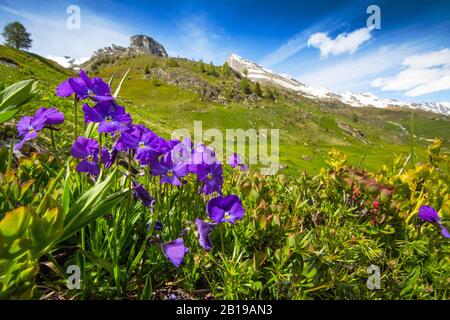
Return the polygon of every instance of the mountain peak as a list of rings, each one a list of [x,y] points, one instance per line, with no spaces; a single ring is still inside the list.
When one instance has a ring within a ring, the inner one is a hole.
[[[94,56],[114,55],[121,56],[131,54],[145,54],[157,56],[162,57],[169,57],[164,47],[158,42],[152,38],[146,35],[134,35],[130,37],[130,47],[124,47],[113,44],[109,47],[102,48],[97,50],[94,54]]]
[[[144,53],[157,56],[164,57],[169,57],[164,47],[159,43],[152,38],[148,36],[144,35],[135,35],[130,37],[130,48],[139,53]]]
[[[393,99],[386,99],[378,97],[372,93],[368,92],[362,93],[358,93],[347,91],[340,94],[318,86],[303,83],[288,75],[278,74],[270,70],[264,68],[251,61],[236,54],[232,53],[227,60],[228,65],[233,69],[254,82],[265,83],[278,86],[309,98],[315,99],[330,100],[338,101],[345,104],[355,107],[374,107],[378,108],[397,107],[404,107],[429,111],[446,115],[450,115],[450,103],[443,102],[443,103],[432,102],[412,103],[400,101]]]

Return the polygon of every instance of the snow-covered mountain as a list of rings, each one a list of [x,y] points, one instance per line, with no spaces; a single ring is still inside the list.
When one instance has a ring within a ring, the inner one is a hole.
[[[310,98],[320,99],[337,100],[354,107],[366,107],[370,106],[378,108],[383,108],[395,106],[398,107],[405,107],[429,111],[446,115],[450,115],[450,102],[440,102],[412,103],[400,101],[393,99],[386,99],[378,97],[371,93],[357,93],[349,91],[342,93],[336,93],[324,88],[302,83],[295,79],[287,75],[281,75],[262,67],[251,61],[241,57],[235,54],[231,54],[227,60],[228,65],[236,71],[246,76],[252,81],[257,82],[274,84],[293,91]]]
[[[67,56],[58,56],[48,55],[47,58],[53,61],[66,68],[76,68],[83,63],[88,60],[90,59],[85,57],[77,58],[77,59]]]

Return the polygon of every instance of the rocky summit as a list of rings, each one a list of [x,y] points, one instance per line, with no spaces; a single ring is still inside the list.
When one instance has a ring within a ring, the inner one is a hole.
[[[139,53],[145,53],[157,56],[164,57],[168,57],[168,55],[164,47],[159,43],[152,38],[144,35],[136,35],[131,37],[131,44],[130,48],[135,51]]]
[[[112,46],[103,48],[98,50],[94,53],[94,57],[97,56],[103,56],[107,55],[114,56],[118,56],[132,54],[147,54],[162,57],[169,57],[164,47],[158,42],[152,38],[148,36],[144,35],[135,35],[130,38],[130,47],[124,47],[112,44]]]

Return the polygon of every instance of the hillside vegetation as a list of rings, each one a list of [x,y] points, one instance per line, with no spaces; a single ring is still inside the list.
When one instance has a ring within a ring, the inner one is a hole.
[[[409,153],[411,149],[411,125],[414,131],[414,150],[418,160],[424,160],[424,147],[437,137],[443,140],[443,150],[448,150],[450,138],[450,120],[446,116],[415,110],[412,120],[412,110],[399,109],[355,108],[336,103],[316,101],[294,95],[279,88],[262,87],[263,96],[254,98],[255,94],[246,94],[241,85],[242,79],[235,72],[207,64],[179,58],[163,58],[144,55],[134,55],[125,57],[108,57],[86,63],[86,70],[112,81],[112,87],[117,86],[122,76],[130,69],[128,77],[118,100],[126,105],[138,121],[160,131],[168,137],[174,129],[183,128],[193,130],[194,120],[203,121],[203,131],[209,128],[226,129],[274,128],[280,130],[280,162],[288,173],[305,170],[311,173],[316,171],[325,164],[324,160],[330,148],[336,146],[348,154],[352,165],[375,170],[380,164],[389,164],[395,155]],[[11,83],[20,79],[36,78],[43,82],[43,88],[48,88],[50,100],[52,88],[70,72],[43,58],[2,46],[0,51],[0,74],[4,82]],[[10,61],[7,65],[1,61]]]
[[[0,47],[0,79],[7,85],[22,79],[40,79],[40,95],[29,97],[21,92],[23,102],[32,98],[11,121],[0,123],[2,143],[0,150],[0,299],[420,299],[449,299],[450,285],[450,196],[449,192],[448,119],[438,115],[406,110],[357,109],[293,96],[276,88],[261,88],[262,97],[251,97],[251,91],[259,91],[234,74],[222,75],[219,68],[181,59],[158,59],[142,55],[86,66],[116,87],[127,70],[131,70],[119,92],[116,105],[110,86],[98,79],[96,89],[84,73],[77,80],[65,81],[69,76],[79,77],[46,60],[27,53]],[[232,163],[205,163],[205,157],[215,158],[214,152],[204,145],[194,146],[190,140],[167,140],[172,129],[191,127],[194,120],[203,120],[203,128],[280,128],[282,163],[289,165],[277,175],[265,176],[235,159]],[[208,90],[233,91],[223,101],[217,94],[210,100],[196,90],[199,78]],[[183,83],[168,84],[178,74],[190,75],[194,88]],[[176,163],[172,160],[184,152],[189,156]],[[193,165],[190,160],[199,156],[204,161]],[[412,120],[415,137],[407,133]],[[150,70],[160,68],[161,80]],[[0,108],[6,102],[0,94]]]
[[[324,160],[330,148],[336,146],[350,155],[350,164],[373,169],[390,162],[395,154],[407,153],[411,150],[409,129],[413,124],[415,151],[419,160],[424,158],[424,146],[437,137],[443,139],[445,151],[448,147],[450,139],[449,118],[431,113],[415,111],[413,123],[411,110],[394,109],[354,108],[343,105],[316,101],[296,96],[279,88],[270,88],[270,92],[275,94],[276,101],[267,96],[267,88],[263,87],[263,96],[253,100],[243,92],[239,85],[242,80],[234,73],[224,77],[220,67],[215,67],[213,72],[209,71],[210,65],[181,59],[171,59],[173,63],[168,63],[167,59],[144,56],[120,58],[97,65],[95,73],[107,79],[113,76],[116,81],[130,68],[127,84],[121,92],[120,98],[125,102],[141,122],[158,127],[162,132],[169,133],[176,128],[187,128],[192,130],[194,120],[203,120],[203,128],[233,129],[266,128],[280,128],[281,145],[280,152],[282,164],[287,165],[288,172],[299,170],[316,171],[325,164]],[[221,103],[206,99],[196,89],[186,90],[163,81],[156,81],[161,70],[171,75],[169,78],[176,79],[187,75],[218,89],[225,102]]]

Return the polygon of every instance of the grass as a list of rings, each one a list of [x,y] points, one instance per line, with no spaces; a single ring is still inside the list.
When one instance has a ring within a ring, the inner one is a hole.
[[[238,195],[246,212],[241,221],[217,224],[211,234],[212,251],[207,252],[200,246],[195,218],[211,221],[206,204],[218,194],[205,195],[198,192],[199,182],[195,174],[186,175],[183,186],[161,185],[159,176],[149,175],[149,167],[139,165],[130,154],[120,153],[117,162],[110,168],[101,165],[101,175],[96,179],[76,171],[79,161],[70,156],[69,149],[73,142],[73,115],[70,101],[54,97],[53,90],[61,74],[48,63],[37,58],[21,65],[24,70],[34,67],[48,82],[43,82],[41,100],[23,108],[23,114],[32,114],[38,105],[55,105],[65,112],[66,122],[56,134],[56,151],[52,150],[46,135],[41,134],[37,141],[26,144],[44,152],[24,151],[25,156],[13,158],[9,148],[0,148],[0,299],[167,299],[174,296],[181,299],[448,299],[450,284],[450,246],[439,225],[421,221],[416,214],[422,205],[432,206],[438,212],[444,226],[449,226],[450,219],[448,133],[444,131],[443,138],[426,147],[425,142],[444,127],[448,120],[438,115],[419,112],[415,115],[414,147],[419,157],[407,163],[403,155],[394,158],[395,153],[409,153],[409,136],[395,122],[408,128],[409,111],[398,110],[356,109],[318,103],[305,99],[296,102],[280,96],[277,103],[264,99],[250,105],[234,102],[225,105],[202,100],[197,94],[169,85],[154,86],[133,69],[121,92],[120,99],[136,122],[142,122],[167,137],[173,129],[191,126],[194,120],[202,120],[204,128],[279,128],[281,132],[281,156],[289,175],[262,176],[252,168],[244,172],[224,165],[223,195]],[[172,266],[160,246],[181,237],[189,251],[180,267]],[[152,210],[132,195],[131,180],[142,185],[156,199]],[[139,58],[100,68],[107,76],[124,74],[125,67],[143,62]],[[380,269],[382,290],[369,290],[367,268],[372,264]],[[78,266],[81,278],[80,289],[67,288],[67,271],[70,266]],[[24,61],[36,58],[7,49],[11,60]],[[369,144],[349,133],[348,127],[361,131]],[[9,72],[19,79],[26,74],[1,68],[3,75]],[[102,145],[111,148],[113,141],[110,136],[103,136]],[[178,68],[194,68],[189,61],[180,61]],[[435,123],[421,132],[417,127]],[[161,230],[154,229],[157,221],[163,223]],[[99,139],[94,127],[90,137]]]
[[[225,129],[272,128],[280,129],[281,142],[280,151],[282,164],[287,166],[286,172],[291,173],[305,170],[311,173],[324,165],[324,157],[332,146],[342,147],[352,160],[353,165],[361,165],[365,168],[372,169],[391,162],[395,154],[403,154],[409,152],[409,135],[392,122],[409,128],[411,110],[399,110],[367,108],[356,108],[319,104],[306,98],[297,103],[281,96],[276,104],[268,99],[263,99],[254,104],[248,105],[242,103],[232,102],[226,105],[204,100],[198,95],[170,85],[153,86],[151,82],[144,79],[141,71],[150,58],[137,57],[129,60],[121,59],[114,63],[99,68],[98,73],[107,79],[113,75],[117,80],[128,68],[132,68],[120,98],[126,103],[137,120],[147,125],[156,127],[166,134],[177,128],[186,128],[192,131],[194,120],[202,120],[204,130],[211,128]],[[449,150],[450,133],[447,129],[449,122],[448,118],[440,115],[416,111],[416,142],[419,159],[424,159],[424,146],[437,136],[444,140],[444,149]],[[184,73],[188,72],[215,85],[220,85],[220,78],[207,76],[198,72],[194,63],[179,58],[179,67],[174,69]],[[363,133],[369,145],[342,130],[337,124],[344,124]]]
[[[293,174],[303,170],[312,173],[325,164],[324,160],[331,147],[338,146],[350,156],[352,165],[360,165],[364,168],[375,169],[384,164],[389,164],[396,154],[404,154],[409,152],[409,134],[399,127],[409,128],[411,111],[402,109],[355,108],[317,102],[306,99],[296,101],[279,95],[277,103],[267,99],[261,99],[254,104],[231,102],[226,105],[202,99],[198,94],[170,85],[153,86],[150,80],[145,80],[143,72],[146,65],[153,65],[176,73],[189,74],[217,86],[230,86],[239,79],[232,77],[225,79],[215,76],[210,76],[198,70],[198,62],[193,62],[183,59],[176,59],[179,67],[167,67],[163,58],[142,56],[127,59],[119,59],[115,62],[99,65],[96,73],[108,80],[113,77],[113,88],[127,70],[132,68],[119,98],[128,108],[136,120],[160,132],[167,138],[174,129],[185,128],[192,132],[194,120],[202,120],[204,130],[211,128],[226,129],[275,128],[280,130],[280,158],[287,174]],[[16,62],[21,68],[8,67],[0,64],[0,74],[2,81],[9,83],[32,76],[43,81],[43,87],[48,88],[47,98],[50,99],[54,87],[69,73],[54,63],[40,57],[2,46],[0,50],[0,55]],[[442,138],[444,150],[448,150],[450,141],[449,122],[448,117],[430,113],[416,111],[415,121],[416,149],[419,161],[425,158],[424,147],[437,137]],[[363,133],[368,145],[340,128],[339,123]]]

